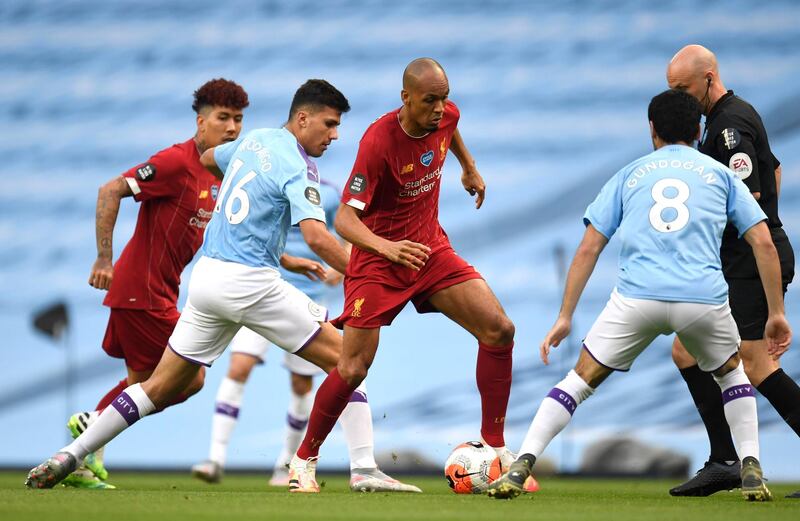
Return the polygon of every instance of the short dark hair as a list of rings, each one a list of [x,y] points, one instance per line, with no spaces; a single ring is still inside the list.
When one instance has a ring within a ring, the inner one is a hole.
[[[248,96],[244,89],[235,82],[221,78],[217,78],[207,82],[194,92],[194,101],[192,105],[193,110],[199,114],[202,109],[209,106],[218,106],[241,110],[249,106]]]
[[[653,124],[656,134],[667,143],[675,143],[680,142],[691,143],[696,139],[702,110],[698,101],[691,95],[681,90],[669,89],[652,98],[648,108],[648,118]]]
[[[309,79],[300,87],[296,91],[291,104],[289,114],[289,120],[299,110],[304,107],[318,108],[323,107],[330,107],[342,113],[346,113],[351,109],[348,101],[342,93],[327,81],[320,79]]]

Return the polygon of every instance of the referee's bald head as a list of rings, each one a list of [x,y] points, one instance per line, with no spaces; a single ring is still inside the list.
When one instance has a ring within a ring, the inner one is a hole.
[[[708,49],[700,45],[692,44],[682,48],[673,56],[668,65],[666,74],[668,86],[673,89],[684,91],[693,96],[700,102],[704,113],[708,114],[712,107],[721,96],[725,94],[726,90],[722,81],[719,76],[717,57]]]
[[[700,45],[692,44],[684,47],[675,54],[671,60],[668,69],[676,70],[693,75],[698,75],[702,76],[706,71],[713,71],[718,75],[718,65],[716,57],[712,51]]]

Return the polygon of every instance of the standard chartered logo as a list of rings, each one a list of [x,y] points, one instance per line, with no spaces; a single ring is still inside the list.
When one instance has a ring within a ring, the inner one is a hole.
[[[441,168],[437,168],[437,169],[414,181],[410,181],[405,183],[402,190],[399,193],[399,197],[414,197],[422,193],[431,191],[435,186],[437,181],[441,176]]]

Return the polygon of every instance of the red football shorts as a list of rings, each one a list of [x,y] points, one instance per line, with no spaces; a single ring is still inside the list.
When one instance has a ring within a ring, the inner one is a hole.
[[[178,321],[180,314],[176,308],[161,310],[145,310],[112,308],[102,346],[106,353],[112,357],[124,359],[128,367],[135,371],[150,371],[154,370],[162,356],[168,341]]]
[[[475,268],[455,253],[452,248],[448,247],[434,253],[419,272],[389,261],[376,263],[372,262],[363,271],[353,267],[348,268],[348,275],[344,281],[345,301],[343,314],[330,322],[340,330],[346,325],[357,328],[369,329],[389,325],[410,300],[419,313],[434,312],[438,311],[427,301],[431,296],[441,290],[469,280],[482,278]]]

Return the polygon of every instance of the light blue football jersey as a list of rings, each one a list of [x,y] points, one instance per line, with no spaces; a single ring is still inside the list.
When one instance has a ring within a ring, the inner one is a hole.
[[[319,281],[313,281],[304,275],[291,272],[281,269],[282,277],[314,300],[324,300],[327,295],[333,288]],[[335,215],[339,205],[341,190],[331,183],[320,179],[322,205],[324,210],[329,231],[335,234],[333,227]],[[287,234],[285,253],[293,256],[306,258],[325,263],[310,248],[303,237],[299,227],[292,227]],[[341,287],[335,291],[341,291]]]
[[[285,128],[252,130],[235,141],[214,147],[214,157],[217,164],[225,173],[212,217],[207,226],[201,251],[202,255],[225,261],[235,262],[249,266],[278,268],[289,228],[306,219],[314,219],[325,222],[325,213],[321,204],[319,176],[316,166],[308,157],[293,135]]]
[[[584,215],[584,224],[590,224],[608,239],[618,232],[622,243],[619,260],[617,289],[624,297],[655,300],[717,304],[727,301],[728,289],[721,270],[720,247],[722,234],[728,220],[738,229],[740,236],[753,226],[767,218],[742,181],[725,166],[691,147],[680,145],[668,145],[625,166],[608,181]]]

